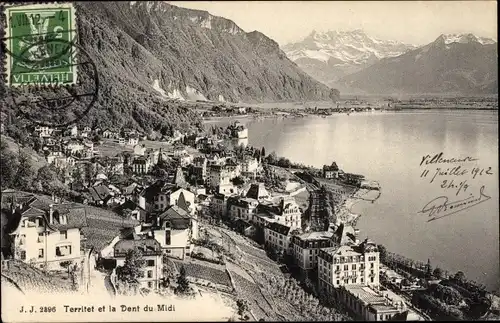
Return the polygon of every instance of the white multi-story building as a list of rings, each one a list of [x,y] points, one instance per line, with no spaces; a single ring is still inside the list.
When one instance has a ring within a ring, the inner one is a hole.
[[[273,248],[277,252],[281,252],[285,254],[290,254],[291,250],[290,248],[291,242],[291,229],[290,227],[274,222],[276,223],[269,223],[264,229],[264,239],[266,247]]]
[[[334,234],[333,231],[324,231],[322,232],[310,232],[295,236],[293,236],[291,240],[294,259],[296,264],[303,270],[313,270],[317,265],[318,254],[321,248],[331,247],[333,243],[332,238]]]
[[[280,199],[277,205],[270,201],[262,201],[259,205],[257,214],[258,214],[260,218],[255,220],[258,222],[266,221],[271,222],[276,222],[288,226],[292,228],[292,230],[301,228],[301,220],[302,214],[297,203],[296,203],[294,198],[288,196]]]
[[[257,159],[257,158],[250,156],[245,156],[241,164],[241,171],[242,175],[252,178],[255,178],[256,174],[260,167],[259,163]]]
[[[172,257],[183,259],[191,253],[194,247],[190,240],[197,238],[197,231],[196,219],[183,209],[175,205],[170,207],[164,212],[158,216],[150,232],[151,232],[153,238],[158,241],[165,253]]]
[[[228,196],[224,194],[223,194],[218,193],[214,194],[210,201],[210,203],[209,207],[213,215],[217,217],[226,217],[227,215],[227,206]]]
[[[145,262],[145,266],[142,268],[143,272],[143,276],[138,279],[140,285],[145,288],[152,289],[159,289],[160,281],[163,277],[162,268],[163,270],[162,257],[162,249],[159,243],[155,239],[149,238],[140,238],[138,239],[124,239],[119,241],[115,244],[113,249],[114,251],[113,255],[117,266],[123,266],[125,263],[127,253],[131,250],[135,250],[140,251]]]
[[[132,163],[132,171],[136,174],[145,174],[149,173],[150,169],[151,169],[152,165],[149,159],[145,157],[141,156],[136,158],[135,158]]]
[[[211,165],[210,167],[209,182],[210,186],[214,188],[214,187],[227,185],[231,184],[232,175],[231,171],[224,166],[220,165]]]
[[[358,285],[379,286],[379,253],[376,244],[365,239],[361,244],[350,246],[346,245],[324,248],[320,249],[318,256],[318,268],[319,288],[327,292],[332,292],[337,288],[341,286]]]
[[[30,263],[42,267],[46,265],[48,269],[60,269],[60,263],[64,261],[79,262],[81,255],[81,228],[86,226],[86,215],[85,208],[76,206],[72,204],[51,204],[50,201],[43,201],[33,196],[26,196],[19,199],[18,203],[13,206],[11,220],[17,222],[17,226],[9,234],[13,236],[14,248],[14,257],[25,262]],[[14,219],[18,217],[18,222]]]
[[[190,214],[194,214],[195,210],[195,194],[183,188],[171,186],[172,187],[166,187],[157,193],[154,198],[154,210],[162,212],[170,206],[178,204],[182,194],[182,198],[186,204],[187,208]]]
[[[247,221],[253,221],[253,218],[256,212],[256,209],[258,205],[258,201],[254,199],[250,198],[242,198],[237,196],[229,198],[227,203],[228,207],[228,214],[231,219],[235,220],[239,219]]]
[[[45,126],[38,126],[35,128],[35,132],[37,132],[40,138],[49,137],[53,134],[55,129],[51,127]]]

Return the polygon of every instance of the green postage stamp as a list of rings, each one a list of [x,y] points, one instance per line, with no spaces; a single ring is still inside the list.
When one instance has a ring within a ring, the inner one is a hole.
[[[71,3],[57,4],[12,5],[5,8],[6,22],[5,48],[7,53],[6,66],[7,82],[8,86],[36,85],[40,86],[49,85],[55,86],[76,84],[77,78],[76,47],[72,45],[76,38],[76,24],[75,9]]]

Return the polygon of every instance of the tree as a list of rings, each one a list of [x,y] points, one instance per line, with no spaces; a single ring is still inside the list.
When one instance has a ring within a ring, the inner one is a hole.
[[[42,147],[43,147],[41,138],[35,138],[33,141],[33,148],[35,152],[40,153],[41,149],[42,151]]]
[[[61,267],[66,269],[68,274],[68,278],[70,275],[70,267],[72,264],[72,262],[68,260],[69,261],[64,261],[60,263],[60,265]]]
[[[36,177],[36,182],[40,184],[43,190],[44,191],[50,194],[55,193],[56,189],[57,186],[55,182],[56,178],[56,173],[52,166],[46,165],[38,169]]]
[[[143,270],[142,270],[146,263],[144,259],[141,251],[137,249],[132,249],[126,252],[125,262],[123,266],[118,267],[116,271],[118,279],[123,282],[128,286],[136,290],[139,284],[138,279],[144,276]]]
[[[184,267],[185,266],[181,266],[180,271],[180,273],[177,279],[177,286],[175,290],[175,293],[178,294],[187,294],[190,289],[189,282],[187,279],[186,275],[186,271]]]
[[[426,267],[426,274],[425,272],[426,278],[430,278],[432,275],[432,265],[431,267],[430,259],[428,259]]]
[[[379,244],[378,243],[377,248],[379,252],[380,262],[386,264],[387,258],[387,250],[384,245]]]
[[[241,319],[245,318],[244,317],[244,315],[248,310],[248,305],[247,301],[242,299],[238,299],[236,303],[238,308],[238,316],[239,314]]]
[[[92,139],[93,143],[99,143],[102,139],[100,135],[99,134],[95,134]]]
[[[16,189],[32,190],[32,186],[34,177],[34,171],[33,171],[29,155],[23,151],[20,151],[18,159],[19,163],[13,184]]]
[[[234,146],[234,151],[236,156],[238,159],[242,159],[244,155],[245,151],[245,146],[242,144],[239,145],[235,147]]]
[[[454,280],[459,281],[457,282],[463,283],[465,280],[465,275],[462,271],[458,271],[454,276]]]
[[[443,272],[441,268],[437,267],[436,267],[433,272],[433,276],[438,279],[441,279],[443,276]]]
[[[9,150],[7,145],[3,139],[0,143],[0,184],[2,188],[6,188],[12,185],[16,175],[18,166],[17,156]]]
[[[238,176],[232,179],[232,183],[237,186],[239,185],[243,185],[245,182],[245,180],[240,176]]]
[[[274,164],[276,163],[278,159],[277,155],[273,150],[273,152],[269,154],[266,158],[266,161],[270,164]]]

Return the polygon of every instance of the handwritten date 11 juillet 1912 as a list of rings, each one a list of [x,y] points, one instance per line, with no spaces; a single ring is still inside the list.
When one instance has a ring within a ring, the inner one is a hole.
[[[427,155],[422,157],[420,164],[420,166],[425,166],[419,177],[424,178],[429,180],[429,183],[436,183],[441,188],[445,190],[453,190],[456,196],[467,191],[470,187],[470,183],[469,180],[475,180],[485,176],[489,176],[493,175],[492,167],[467,166],[472,162],[477,162],[479,160],[471,157],[444,159],[442,152],[433,156]]]
[[[420,178],[425,180],[443,190],[444,194],[433,199],[424,206],[418,213],[425,214],[429,216],[428,222],[465,210],[492,198],[486,194],[482,180],[494,174],[491,167],[487,166],[485,167],[479,166],[478,159],[470,157],[458,158],[444,158],[442,152],[433,156],[428,155],[423,156],[420,163],[424,168],[420,174]],[[450,193],[462,197],[451,199],[446,196]],[[469,195],[465,198],[462,196]],[[476,194],[479,190],[479,195]]]

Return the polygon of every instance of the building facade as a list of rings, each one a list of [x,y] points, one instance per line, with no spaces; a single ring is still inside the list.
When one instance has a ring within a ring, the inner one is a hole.
[[[318,254],[318,280],[320,289],[328,292],[332,292],[337,288],[343,286],[357,285],[364,286],[379,286],[379,253],[376,245],[372,242],[365,240],[361,244],[352,246],[346,245],[330,247],[321,249]]]
[[[317,267],[318,259],[318,255],[321,248],[332,247],[332,240],[333,232],[329,231],[325,231],[323,232],[311,232],[291,237],[291,246],[295,262],[302,270],[311,270]]]
[[[150,238],[141,238],[137,239],[124,239],[117,242],[114,246],[114,251],[113,255],[116,262],[117,267],[125,264],[126,257],[128,252],[135,249],[141,253],[146,265],[142,268],[143,274],[138,280],[141,287],[155,290],[160,287],[160,281],[162,278],[162,270],[163,266],[162,261],[162,250],[159,243],[155,240]]]

